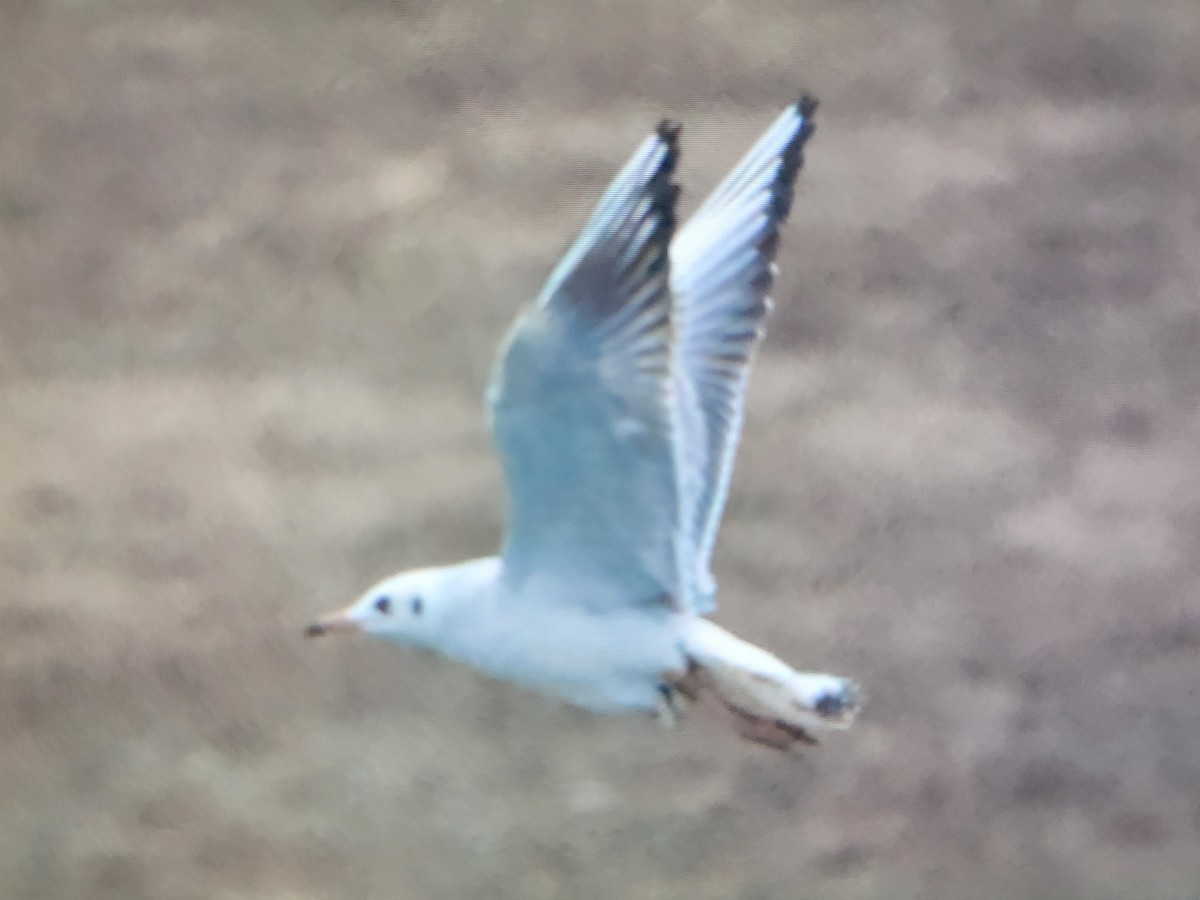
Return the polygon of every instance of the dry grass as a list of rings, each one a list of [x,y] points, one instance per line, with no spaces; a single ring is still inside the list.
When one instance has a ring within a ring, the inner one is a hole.
[[[0,7],[0,288],[0,894],[8,898],[477,897],[514,898],[1181,898],[1199,893],[1200,731],[1194,660],[1200,646],[1199,307],[1200,61],[1200,13],[1193,2],[754,2],[258,2],[25,0]],[[778,314],[751,392],[747,437],[719,554],[723,621],[801,664],[858,674],[873,702],[857,729],[797,761],[763,753],[695,723],[667,736],[645,721],[595,719],[481,680],[446,664],[364,643],[312,647],[299,638],[303,622],[393,568],[491,551],[502,524],[502,489],[478,407],[492,347],[626,153],[662,113],[686,120],[684,176],[692,202],[801,87],[825,101],[783,257]]]

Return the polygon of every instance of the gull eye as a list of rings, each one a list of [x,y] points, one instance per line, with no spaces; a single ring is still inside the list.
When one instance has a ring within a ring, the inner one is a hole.
[[[420,616],[423,612],[423,599],[419,596],[415,596],[411,602],[411,611],[414,616]]]
[[[374,608],[379,612],[386,615],[391,613],[391,599],[385,595],[379,597],[374,604]]]

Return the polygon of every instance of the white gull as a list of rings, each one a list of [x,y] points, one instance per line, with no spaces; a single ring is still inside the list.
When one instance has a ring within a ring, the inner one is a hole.
[[[379,582],[348,608],[314,622],[308,635],[354,630],[439,652],[487,673],[601,712],[651,712],[672,723],[687,699],[713,696],[745,737],[777,748],[813,742],[823,730],[848,727],[861,706],[861,692],[849,678],[797,671],[772,654],[729,633],[706,618],[715,608],[710,561],[730,482],[752,354],[763,336],[780,227],[789,212],[805,143],[813,133],[814,100],[806,96],[782,114],[686,224],[676,231],[678,127],[666,121],[642,144],[602,197],[592,217],[531,306],[519,317],[501,350],[488,396],[492,428],[509,486],[508,534],[500,555],[447,566],[406,571]]]

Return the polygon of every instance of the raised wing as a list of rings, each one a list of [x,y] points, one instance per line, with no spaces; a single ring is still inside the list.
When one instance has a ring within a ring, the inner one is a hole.
[[[682,529],[691,548],[694,570],[688,573],[700,611],[711,609],[715,586],[709,573],[711,555],[726,499],[743,418],[744,394],[754,350],[762,338],[771,303],[768,295],[776,270],[774,260],[780,227],[791,207],[795,180],[803,161],[802,148],[814,129],[815,99],[805,96],[781,115],[682,229],[671,247],[671,284],[675,299],[674,319],[676,331],[673,366],[677,383],[677,419],[683,439],[676,442]]]
[[[608,189],[576,243],[553,272],[535,303],[518,319],[502,351],[489,393],[494,437],[501,454],[510,492],[508,534],[503,554],[506,576],[517,581],[547,576],[566,586],[579,585],[579,602],[598,607],[681,598],[685,586],[680,562],[689,554],[679,544],[679,503],[674,464],[671,325],[668,248],[673,234],[678,187],[671,180],[678,156],[678,128],[666,123],[647,139]]]

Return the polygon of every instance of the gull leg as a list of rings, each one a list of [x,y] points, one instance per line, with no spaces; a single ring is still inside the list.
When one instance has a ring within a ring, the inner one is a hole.
[[[725,702],[726,709],[732,714],[737,732],[744,739],[781,751],[787,751],[799,744],[816,745],[818,741],[815,736],[800,727],[781,720],[774,720],[755,715]]]
[[[658,692],[658,696],[656,700],[656,716],[665,729],[670,729],[674,727],[677,720],[671,700],[669,685],[659,685]]]
[[[686,712],[688,705],[688,698],[685,691],[672,682],[663,682],[658,687],[658,697],[656,703],[656,715],[665,728],[673,728],[682,714]]]

